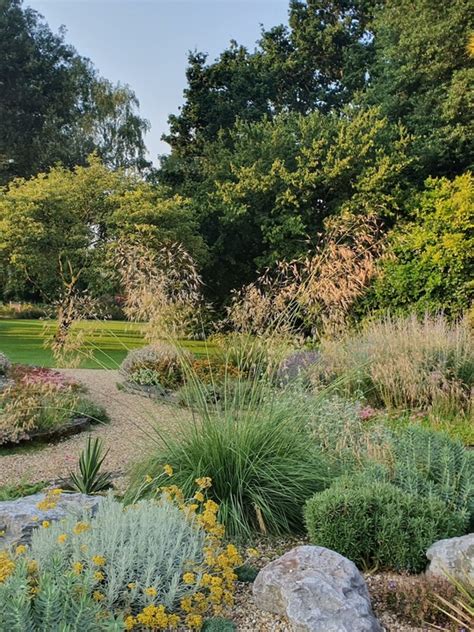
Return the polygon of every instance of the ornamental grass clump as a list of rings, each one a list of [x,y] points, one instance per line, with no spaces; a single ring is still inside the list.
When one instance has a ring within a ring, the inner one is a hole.
[[[441,415],[463,415],[468,417],[473,415],[474,363],[474,342],[472,333],[466,321],[450,323],[443,315],[435,316],[396,318],[388,317],[381,321],[369,323],[360,333],[349,333],[340,341],[323,341],[321,348],[321,360],[314,374],[315,385],[329,383],[339,377],[341,390],[351,394],[362,392],[371,404],[391,409],[419,409]]]
[[[212,407],[197,397],[196,402],[197,409],[194,419],[182,424],[175,435],[163,437],[157,430],[160,443],[152,456],[135,470],[129,495],[134,496],[140,488],[140,483],[147,472],[154,476],[165,460],[174,468],[173,480],[187,495],[191,494],[195,478],[210,476],[214,483],[208,494],[219,506],[219,515],[229,536],[250,536],[256,532],[275,534],[302,532],[302,508],[306,499],[327,485],[330,472],[325,459],[304,432],[308,411],[305,398],[295,399],[292,394],[269,389],[267,384],[256,380],[250,393],[246,392],[245,401],[240,397],[225,397]],[[146,495],[147,491],[142,489],[139,494]]]
[[[38,506],[38,528],[33,534],[30,547],[20,546],[0,560],[0,617],[7,621],[23,618],[28,625],[21,630],[55,630],[55,626],[43,628],[37,614],[42,609],[50,613],[52,622],[58,610],[63,613],[61,623],[74,626],[73,612],[65,609],[72,595],[79,594],[84,600],[84,608],[98,623],[98,627],[84,627],[88,630],[102,630],[101,620],[115,621],[117,630],[148,630],[171,629],[181,626],[191,629],[200,629],[206,617],[221,616],[226,606],[232,605],[236,577],[235,570],[243,561],[236,548],[223,542],[224,527],[217,520],[218,506],[206,496],[212,481],[207,478],[195,481],[193,497],[188,501],[176,485],[166,485],[173,472],[167,464],[156,477],[147,476],[142,483],[153,493],[153,499],[126,506],[108,496],[101,501],[95,516],[86,511],[76,515],[71,514],[56,524],[41,520],[41,512],[54,506],[61,491],[53,489]],[[29,587],[20,601],[10,597],[21,582]],[[65,597],[62,588],[64,583],[69,584],[72,594]],[[51,584],[44,588],[45,577]]]

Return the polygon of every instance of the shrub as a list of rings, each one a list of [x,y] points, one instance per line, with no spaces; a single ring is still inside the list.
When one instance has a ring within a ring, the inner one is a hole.
[[[474,454],[464,448],[461,442],[452,440],[444,434],[421,428],[412,427],[394,436],[392,444],[392,452],[393,464],[391,468],[391,478],[393,483],[405,491],[425,497],[434,496],[444,501],[452,511],[462,511],[470,517],[470,522],[474,527]]]
[[[0,319],[37,319],[54,317],[54,307],[42,305],[37,305],[30,303],[15,303],[11,302],[7,304],[0,304]]]
[[[165,389],[174,389],[184,384],[185,364],[191,360],[191,354],[172,345],[163,343],[158,343],[130,351],[121,366],[121,371],[127,380],[137,384],[159,386]]]
[[[205,615],[219,615],[223,604],[232,604],[235,579],[234,568],[243,562],[234,545],[225,545],[222,540],[223,529],[216,519],[217,506],[204,498],[203,485],[195,495],[203,500],[186,501],[176,487],[164,488],[153,501],[142,501],[132,506],[125,507],[110,495],[101,502],[94,517],[86,511],[52,524],[46,523],[33,532],[30,547],[18,547],[5,568],[3,590],[0,594],[0,611],[13,609],[17,616],[27,617],[29,611],[36,611],[41,600],[52,610],[64,607],[56,601],[62,596],[61,582],[70,582],[73,596],[80,585],[83,598],[90,598],[100,606],[99,614],[113,611],[120,621],[124,618],[126,629],[166,629],[184,625],[188,628],[200,628]],[[4,604],[1,595],[10,596],[16,573],[24,574],[25,563],[30,575],[29,584],[35,586],[39,577],[48,576],[54,581],[50,591],[28,591],[23,601],[13,600],[13,604]],[[156,487],[162,487],[157,476]]]
[[[12,366],[10,361],[6,355],[1,352],[0,353],[0,376],[4,376],[8,373]]]
[[[302,530],[302,508],[305,500],[315,492],[325,487],[329,473],[325,459],[316,450],[303,431],[308,409],[302,404],[298,407],[291,396],[271,394],[256,381],[250,403],[244,407],[240,399],[224,401],[215,409],[198,400],[198,420],[185,423],[177,434],[163,439],[162,444],[151,458],[136,469],[130,493],[133,497],[145,474],[155,474],[164,462],[170,463],[175,471],[174,481],[188,496],[197,477],[211,477],[213,485],[209,496],[220,505],[220,516],[230,535],[249,535],[256,531],[272,533],[284,533]]]
[[[414,201],[415,209],[410,221],[397,223],[389,236],[390,256],[384,259],[381,271],[366,299],[367,306],[401,312],[408,309],[422,313],[426,311],[434,312],[442,310],[452,315],[460,315],[474,300],[474,288],[472,280],[474,240],[472,229],[472,212],[474,197],[474,175],[468,171],[450,181],[445,178],[429,178],[426,182],[426,188]]]
[[[436,498],[425,498],[409,493],[388,483],[369,483],[353,478],[339,480],[329,489],[315,495],[306,503],[305,516],[308,533],[312,543],[335,550],[365,568],[385,568],[400,571],[421,572],[427,564],[425,553],[432,543],[440,539],[458,536],[465,532],[467,521],[463,514],[449,510],[445,503]]]
[[[406,318],[390,318],[369,324],[359,333],[349,334],[341,341],[337,343],[327,341],[322,343],[322,360],[314,376],[317,385],[339,379],[339,387],[343,392],[351,394],[362,392],[373,405],[394,409],[418,409],[435,411],[441,414],[461,414],[472,415],[472,391],[474,387],[474,347],[472,334],[465,320],[451,325],[443,316],[427,317],[420,321],[415,316]]]

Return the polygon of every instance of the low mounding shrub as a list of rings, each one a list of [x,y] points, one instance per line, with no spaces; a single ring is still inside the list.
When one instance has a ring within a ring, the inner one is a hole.
[[[199,412],[195,421],[184,423],[176,435],[164,438],[162,447],[136,470],[130,494],[134,494],[146,474],[154,476],[164,462],[172,464],[174,471],[173,480],[188,496],[197,477],[209,477],[214,481],[209,496],[220,505],[220,517],[230,535],[249,535],[256,531],[272,533],[291,533],[303,529],[302,508],[306,499],[327,485],[328,467],[324,458],[316,450],[303,431],[307,413],[306,407],[296,405],[291,397],[275,394],[265,397],[266,389],[259,382],[255,382],[251,401],[243,406],[241,398],[221,402],[218,407],[210,407],[199,399],[197,403]]]
[[[7,356],[1,352],[0,353],[0,376],[5,376],[10,369],[11,367],[11,363]]]
[[[393,569],[397,571],[421,572],[427,565],[426,551],[432,543],[440,539],[463,535],[467,526],[466,516],[459,512],[452,511],[438,498],[425,498],[409,493],[388,483],[364,482],[363,478],[340,479],[330,488],[313,496],[306,504],[305,517],[308,533],[312,543],[332,549],[347,557],[363,568]]]
[[[32,534],[31,546],[18,546],[15,553],[5,554],[0,567],[0,630],[78,630],[76,624],[78,620],[83,624],[82,630],[145,630],[168,629],[184,626],[188,629],[200,629],[205,616],[218,616],[224,604],[232,604],[236,576],[234,569],[243,563],[234,545],[225,545],[222,539],[223,529],[216,519],[217,506],[204,498],[205,489],[201,485],[192,504],[184,499],[180,491],[170,486],[153,501],[145,501],[126,507],[109,496],[102,501],[94,517],[87,512],[67,517],[62,521],[51,524],[45,522]],[[117,627],[95,627],[88,619],[111,622],[111,612],[116,617]],[[48,507],[54,504],[54,491],[47,496]]]
[[[466,321],[450,324],[443,316],[427,317],[420,321],[415,316],[406,318],[387,318],[383,321],[370,323],[361,333],[349,334],[340,342],[322,342],[321,361],[314,376],[316,384],[324,383],[339,379],[340,389],[351,394],[362,392],[371,404],[392,409],[420,409],[442,414],[472,414],[472,396],[474,385],[474,352],[473,335]]]
[[[172,390],[177,388],[184,383],[185,371],[185,364],[191,361],[191,354],[172,345],[164,343],[158,343],[130,351],[121,366],[121,372],[127,380],[138,385],[157,386]]]

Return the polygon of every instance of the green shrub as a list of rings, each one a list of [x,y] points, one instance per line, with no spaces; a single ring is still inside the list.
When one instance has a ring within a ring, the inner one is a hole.
[[[0,486],[0,501],[12,500],[37,493],[47,486],[47,482],[43,481],[40,481],[36,483],[21,482],[13,485]]]
[[[185,371],[185,364],[190,362],[192,358],[191,354],[170,344],[158,343],[130,351],[120,367],[121,372],[128,381],[141,385],[154,386],[160,386],[164,389],[175,389],[184,383]]]
[[[414,212],[410,222],[398,222],[389,236],[389,248],[391,256],[384,258],[380,272],[365,301],[366,307],[405,313],[409,310],[421,313],[443,311],[452,315],[459,315],[470,306],[474,298],[473,269],[473,257],[474,245],[472,211],[474,200],[474,175],[468,172],[450,181],[445,178],[431,178],[426,181],[426,189],[414,201]]]
[[[414,316],[406,318],[387,318],[381,321],[370,323],[359,333],[348,334],[341,342],[323,341],[321,348],[321,361],[313,374],[315,385],[330,383],[337,379],[340,391],[350,395],[362,393],[371,404],[391,409],[418,409],[432,411],[445,415],[454,414],[473,415],[472,390],[474,386],[474,348],[472,332],[465,321],[451,324],[442,315],[419,320]]]
[[[313,496],[306,504],[305,518],[310,541],[314,544],[333,549],[355,562],[359,567],[393,569],[399,571],[421,572],[427,564],[425,553],[431,544],[437,540],[462,535],[465,531],[468,522],[463,514],[452,511],[438,498],[425,498],[409,493],[388,483],[368,483],[354,478],[339,480],[330,488]]]
[[[199,399],[197,420],[185,422],[176,434],[164,437],[162,443],[153,456],[138,467],[134,475],[129,495],[133,498],[146,473],[152,476],[161,471],[163,463],[170,463],[174,470],[173,480],[188,496],[196,478],[206,476],[213,480],[209,495],[220,505],[220,517],[230,535],[248,535],[256,531],[275,533],[289,533],[302,530],[302,507],[307,498],[327,485],[329,473],[326,461],[307,438],[304,429],[308,412],[304,402],[297,405],[290,395],[272,393],[257,380],[249,402],[245,407],[239,399],[223,401],[218,407],[211,408]]]
[[[425,497],[435,497],[444,501],[452,511],[462,511],[469,516],[470,522],[474,527],[474,454],[463,446],[461,442],[452,440],[445,434],[421,428],[412,427],[394,436],[392,446],[393,464],[391,468],[391,478],[393,483],[405,491]]]

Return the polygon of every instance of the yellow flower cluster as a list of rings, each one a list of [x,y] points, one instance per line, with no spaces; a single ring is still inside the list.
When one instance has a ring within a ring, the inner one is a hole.
[[[0,551],[0,584],[4,582],[13,572],[15,568],[15,563],[6,551]]]
[[[42,511],[47,511],[53,509],[57,506],[58,498],[61,494],[63,490],[56,488],[47,491],[43,500],[37,503],[36,507]]]
[[[16,547],[15,552],[17,556],[21,555],[26,553],[27,549],[27,546],[22,544]]]
[[[176,614],[168,614],[164,606],[148,605],[135,617],[129,615],[124,622],[126,630],[131,630],[136,627],[143,626],[148,629],[156,630],[165,629],[174,629],[180,624],[180,617]]]
[[[73,528],[73,533],[77,535],[78,535],[89,530],[91,526],[87,523],[79,520]]]

